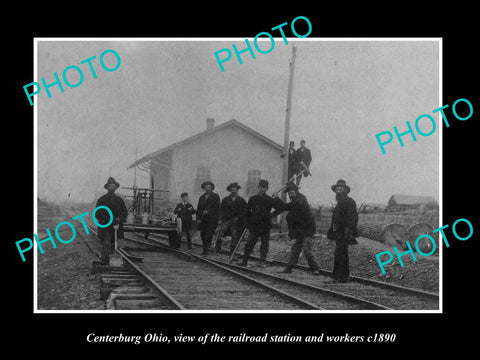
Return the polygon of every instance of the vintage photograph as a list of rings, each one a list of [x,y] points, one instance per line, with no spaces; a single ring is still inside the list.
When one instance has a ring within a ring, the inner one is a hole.
[[[288,44],[281,38],[259,37],[255,43],[253,38],[35,38],[35,79],[26,102],[34,102],[35,130],[35,229],[39,245],[34,245],[34,312],[380,312],[442,312],[441,236],[436,231],[441,225],[442,182],[441,153],[442,118],[438,110],[442,105],[442,45],[441,38],[288,38]]]

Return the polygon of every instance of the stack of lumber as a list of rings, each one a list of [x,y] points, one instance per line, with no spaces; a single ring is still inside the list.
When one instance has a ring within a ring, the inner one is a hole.
[[[433,227],[425,223],[418,223],[413,225],[408,228],[403,225],[396,223],[386,225],[378,224],[364,224],[358,225],[358,236],[364,237],[396,247],[399,250],[408,250],[406,243],[408,241],[415,252],[417,248],[423,253],[427,254],[431,252],[435,246],[436,250],[433,252],[438,252],[438,233],[432,234]],[[435,239],[435,245],[430,238],[422,236],[417,243],[417,238],[426,233]]]
[[[403,225],[395,223],[391,223],[393,224],[386,225],[383,230],[381,236],[381,242],[389,245],[394,246],[400,249],[407,249],[406,243],[408,236],[408,231]]]
[[[381,242],[381,236],[384,226],[385,225],[377,224],[362,224],[357,227],[358,232],[358,236],[364,237],[377,241]]]
[[[358,235],[364,237],[383,243],[393,246],[395,246],[401,249],[406,248],[405,245],[408,235],[408,231],[403,225],[394,223],[386,225],[380,224],[362,224],[358,226]]]
[[[418,248],[422,253],[427,254],[431,252],[438,252],[438,233],[433,234],[433,227],[425,223],[417,223],[410,227],[408,233],[408,240],[414,249]],[[425,234],[429,235],[435,239],[435,244],[427,237],[421,237],[416,245],[416,241],[418,237]]]

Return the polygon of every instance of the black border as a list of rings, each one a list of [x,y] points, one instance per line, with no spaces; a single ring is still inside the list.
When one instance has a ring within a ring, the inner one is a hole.
[[[84,339],[90,332],[141,335],[152,332],[174,335],[181,333],[199,336],[206,332],[233,335],[245,332],[251,335],[276,334],[308,335],[324,333],[340,335],[366,335],[374,333],[397,333],[395,344],[325,344],[268,344],[269,350],[274,348],[282,352],[286,347],[300,350],[345,349],[386,355],[385,350],[402,349],[407,354],[420,349],[432,351],[461,344],[464,352],[467,345],[473,345],[475,337],[467,325],[474,314],[475,260],[478,248],[478,215],[473,209],[476,182],[475,131],[479,111],[478,90],[474,92],[474,82],[478,77],[476,65],[473,9],[459,6],[455,9],[432,8],[424,11],[400,3],[389,9],[368,8],[362,3],[353,8],[343,3],[333,10],[319,7],[313,10],[285,8],[281,11],[260,12],[255,6],[224,4],[218,6],[202,4],[197,12],[184,3],[184,9],[169,10],[162,5],[151,8],[128,4],[128,9],[119,10],[119,5],[113,5],[102,11],[97,7],[73,11],[70,17],[62,11],[30,9],[18,22],[22,32],[13,34],[7,41],[7,46],[16,55],[9,58],[9,74],[12,78],[7,88],[8,103],[7,134],[13,134],[14,143],[4,141],[6,162],[5,171],[8,210],[6,222],[7,235],[3,250],[9,266],[6,273],[8,294],[5,307],[7,314],[14,314],[9,323],[7,343],[18,351],[20,344],[29,343],[38,351],[49,351],[60,344],[68,349],[83,349],[88,352],[148,349],[160,352],[173,349],[177,351],[195,350],[195,354],[218,352],[225,354],[226,347],[232,347],[239,354],[245,350],[246,344],[177,345],[143,344],[138,346],[126,344],[90,344]],[[301,15],[308,17],[313,26],[312,37],[443,37],[443,104],[451,104],[459,98],[467,98],[473,104],[474,116],[467,121],[461,122],[451,118],[451,128],[443,128],[443,224],[451,224],[460,217],[472,221],[475,231],[473,237],[467,241],[452,240],[450,249],[444,248],[444,314],[103,314],[33,314],[33,255],[21,264],[14,241],[33,235],[33,112],[25,98],[22,86],[33,80],[33,37],[249,37]],[[267,345],[249,345],[255,355]]]

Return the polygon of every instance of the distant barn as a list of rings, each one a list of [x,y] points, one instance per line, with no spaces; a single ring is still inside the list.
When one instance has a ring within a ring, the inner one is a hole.
[[[258,181],[262,178],[268,180],[270,184],[270,189],[277,189],[281,186],[283,146],[273,141],[234,119],[215,126],[214,119],[208,118],[205,130],[197,134],[158,150],[141,158],[132,164],[129,168],[137,166],[141,169],[149,171],[150,177],[150,187],[156,189],[166,189],[168,193],[155,193],[154,213],[167,206],[179,201],[179,195],[183,192],[188,192],[195,207],[199,197],[203,192],[200,186],[202,182],[209,180],[214,182],[216,191],[222,197],[229,193],[225,189],[229,183],[238,182],[242,188],[239,193],[246,198],[256,193]]]
[[[420,209],[438,209],[439,207],[438,203],[433,197],[429,196],[397,195],[392,195],[388,202],[387,207],[388,210],[397,210]]]

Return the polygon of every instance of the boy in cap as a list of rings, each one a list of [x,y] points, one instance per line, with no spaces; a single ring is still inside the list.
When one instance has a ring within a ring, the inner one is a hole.
[[[188,250],[192,248],[191,237],[192,215],[195,214],[195,210],[192,205],[189,201],[188,193],[184,192],[181,195],[182,202],[177,204],[174,210],[174,214],[182,220],[182,232],[184,232],[186,237]],[[180,245],[180,243],[177,244]]]

